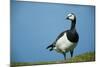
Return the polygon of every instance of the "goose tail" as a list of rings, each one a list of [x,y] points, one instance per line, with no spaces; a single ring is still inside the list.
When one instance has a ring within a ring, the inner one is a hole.
[[[52,51],[54,47],[54,45],[52,44],[48,46],[45,48],[50,50],[48,51]]]

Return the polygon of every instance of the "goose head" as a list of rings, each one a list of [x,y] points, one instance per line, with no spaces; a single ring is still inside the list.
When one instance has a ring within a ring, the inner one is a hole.
[[[66,19],[72,21],[76,21],[76,17],[74,13],[70,13],[68,14]]]

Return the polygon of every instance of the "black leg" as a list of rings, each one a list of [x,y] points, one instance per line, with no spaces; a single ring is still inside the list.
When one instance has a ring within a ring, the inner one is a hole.
[[[63,53],[64,57],[64,60],[66,60],[66,53]]]
[[[73,51],[75,50],[72,50],[70,51],[71,57],[73,57]]]

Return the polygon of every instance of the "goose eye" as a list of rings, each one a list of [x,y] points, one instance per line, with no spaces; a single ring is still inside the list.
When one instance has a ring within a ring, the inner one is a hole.
[[[68,16],[71,17],[73,15]]]
[[[71,14],[67,17],[71,17],[73,15]]]

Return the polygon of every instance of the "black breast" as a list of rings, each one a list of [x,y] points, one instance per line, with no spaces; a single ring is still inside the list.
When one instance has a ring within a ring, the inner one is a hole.
[[[78,42],[79,38],[79,36],[77,32],[75,31],[77,30],[67,30],[66,34],[67,32],[67,37],[69,41],[76,43]]]

